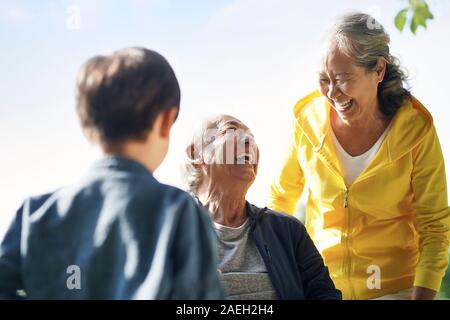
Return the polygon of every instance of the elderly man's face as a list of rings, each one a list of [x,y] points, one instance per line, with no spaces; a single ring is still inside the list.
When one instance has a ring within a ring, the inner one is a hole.
[[[239,180],[252,183],[256,177],[259,158],[259,151],[250,129],[239,120],[230,116],[221,116],[221,117],[207,121],[203,139],[202,155],[204,171],[208,179],[224,179],[223,182],[230,178],[233,180]]]
[[[368,71],[362,67],[358,66],[351,58],[341,52],[336,47],[331,47],[327,52],[319,73],[319,79],[320,89],[323,95],[327,97],[331,105],[338,115],[344,121],[351,121],[369,119],[378,111],[377,106],[377,90],[379,82],[383,79],[385,66],[384,61],[379,61],[379,64],[374,71]]]

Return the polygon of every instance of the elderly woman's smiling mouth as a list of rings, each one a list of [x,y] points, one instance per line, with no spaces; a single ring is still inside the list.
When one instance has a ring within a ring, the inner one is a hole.
[[[349,100],[338,102],[339,101],[334,101],[334,105],[338,112],[344,113],[350,110],[353,105],[353,99],[349,99]]]

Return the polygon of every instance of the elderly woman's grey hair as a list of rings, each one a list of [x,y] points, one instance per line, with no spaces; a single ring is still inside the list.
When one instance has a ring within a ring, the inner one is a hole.
[[[327,36],[330,44],[336,45],[339,50],[354,60],[356,64],[364,68],[368,71],[373,71],[376,66],[379,59],[382,58],[386,61],[386,69],[383,81],[379,84],[378,91],[378,96],[380,107],[380,111],[387,116],[393,116],[400,107],[404,99],[411,96],[409,90],[405,88],[407,77],[406,73],[400,66],[399,60],[390,53],[390,38],[381,24],[376,21],[372,16],[362,13],[349,13],[339,17]]]

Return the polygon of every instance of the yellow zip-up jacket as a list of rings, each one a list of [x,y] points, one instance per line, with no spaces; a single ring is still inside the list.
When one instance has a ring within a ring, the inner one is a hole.
[[[281,173],[272,186],[268,207],[272,209],[293,214],[298,200],[306,184],[308,192],[306,211],[306,228],[324,258],[336,287],[342,291],[344,299],[370,299],[416,286],[438,290],[448,264],[450,218],[443,156],[431,115],[420,102],[413,98],[405,101],[392,120],[391,126],[377,154],[352,185],[346,186],[330,133],[329,113],[331,107],[325,97],[315,91],[299,101],[294,108],[295,120],[292,140]]]

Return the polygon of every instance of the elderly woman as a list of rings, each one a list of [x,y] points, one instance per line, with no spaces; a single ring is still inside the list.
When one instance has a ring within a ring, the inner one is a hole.
[[[227,296],[231,299],[340,299],[341,295],[334,285],[319,253],[301,223],[293,217],[270,210],[266,208],[262,209],[248,203],[245,198],[247,191],[255,179],[259,160],[259,152],[249,129],[239,120],[231,116],[221,115],[206,120],[187,149],[186,176],[190,189],[197,199],[210,213],[219,242],[219,254],[220,262],[219,269]]]
[[[271,188],[270,208],[292,214],[305,185],[309,186],[306,213],[306,228],[324,258],[335,284],[343,293],[344,299],[433,299],[440,286],[448,262],[450,212],[448,203],[443,156],[431,115],[425,108],[404,86],[405,76],[389,49],[389,37],[381,25],[373,23],[375,19],[365,14],[356,13],[346,15],[339,19],[330,33],[319,75],[320,91],[313,92],[299,101],[294,109],[295,122],[292,139],[283,169]]]

